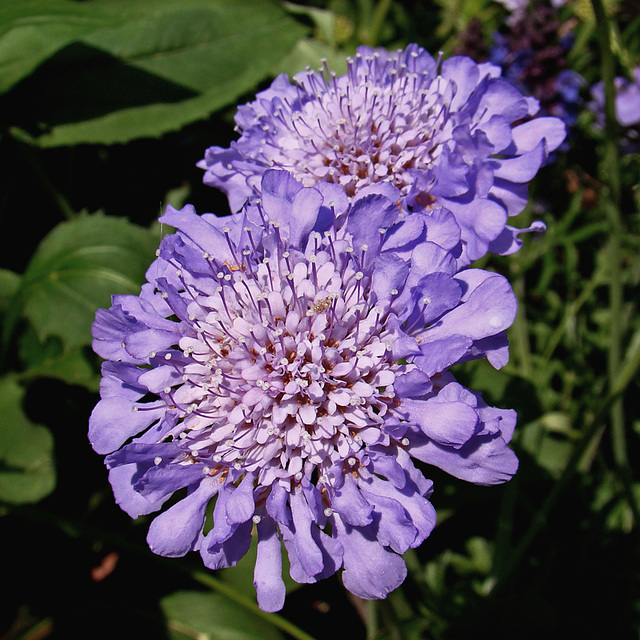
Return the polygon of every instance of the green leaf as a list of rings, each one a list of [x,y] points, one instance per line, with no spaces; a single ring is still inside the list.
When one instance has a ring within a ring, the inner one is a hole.
[[[41,67],[13,96],[17,104],[32,107],[32,95],[40,96],[32,114],[40,129],[30,132],[38,144],[46,147],[84,143],[117,143],[143,137],[152,137],[178,129],[187,123],[206,117],[219,108],[234,103],[242,94],[254,89],[308,30],[271,0],[245,0],[238,2],[223,0],[184,0],[179,3],[169,0],[94,0],[88,5],[97,12],[120,17],[120,23],[81,36]],[[27,130],[34,125],[21,118],[19,125]]]
[[[253,613],[220,595],[196,591],[180,591],[161,599],[161,606],[167,621],[167,626],[171,640],[237,640],[279,640],[283,637],[275,628],[267,623],[264,618]]]
[[[485,359],[477,359],[457,365],[455,369],[457,375],[465,386],[485,394],[485,398],[489,403],[500,404],[501,399],[505,397],[505,391],[512,378],[506,370],[497,370]]]
[[[149,230],[130,223],[126,219],[96,215],[83,215],[55,227],[40,244],[26,270],[19,293],[23,306],[23,312],[35,330],[41,343],[50,335],[60,336],[66,351],[92,343],[90,330],[97,308],[110,306],[110,296],[116,294],[135,294],[139,292],[146,270],[154,258],[160,238]]]
[[[517,442],[523,449],[532,456],[540,467],[550,473],[552,477],[558,478],[566,466],[575,445],[575,442],[580,433],[571,427],[570,418],[565,414],[557,412],[552,412],[543,415],[540,419],[524,425],[517,433]]]
[[[332,11],[316,7],[307,7],[297,4],[289,2],[283,2],[284,6],[290,13],[294,14],[307,16],[314,24],[318,39],[333,46],[336,46],[336,24],[338,20],[338,16]]]
[[[12,300],[19,288],[21,277],[13,271],[6,269],[0,269],[0,313],[6,312]]]
[[[115,12],[106,13],[92,4],[57,0],[3,0],[0,4],[0,92],[5,92],[22,79],[27,76],[41,63],[63,47],[92,31],[117,24],[121,19]]]
[[[53,461],[53,437],[47,428],[29,420],[23,409],[24,389],[19,385],[14,376],[0,377],[0,413],[3,417],[0,421],[0,500],[16,504],[36,502],[48,495],[55,488],[55,471]]]
[[[459,554],[452,552],[450,557],[451,563],[460,574],[476,573],[486,575],[491,571],[493,551],[489,542],[485,539],[477,536],[466,539],[465,546],[468,555]]]
[[[93,391],[98,391],[100,378],[97,366],[92,365],[85,352],[87,348],[75,348],[64,352],[64,346],[59,338],[52,336],[48,337],[44,343],[41,343],[32,327],[28,326],[19,336],[19,352],[20,358],[26,369],[21,375],[21,380],[39,377],[50,378],[60,380],[68,384],[79,385]]]

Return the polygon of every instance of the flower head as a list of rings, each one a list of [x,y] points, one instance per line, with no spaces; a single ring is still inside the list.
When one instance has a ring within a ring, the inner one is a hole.
[[[341,188],[327,182],[306,188],[285,171],[269,171],[262,177],[261,198],[230,218],[169,208],[161,220],[178,231],[164,238],[139,295],[114,296],[112,308],[97,313],[93,329],[95,351],[104,358],[101,399],[91,415],[89,437],[95,451],[105,455],[117,503],[133,517],[158,511],[179,489],[186,492],[152,521],[147,538],[153,552],[176,557],[195,549],[212,569],[234,565],[248,550],[253,532],[258,537],[255,582],[259,606],[272,612],[281,608],[286,594],[281,574],[281,541],[287,549],[293,580],[308,584],[341,570],[345,587],[362,598],[381,598],[401,584],[407,572],[400,554],[424,541],[436,523],[430,500],[432,486],[411,459],[433,464],[460,478],[479,484],[503,483],[516,471],[517,460],[507,445],[515,423],[515,412],[488,407],[481,397],[458,384],[448,369],[457,362],[485,356],[497,368],[508,359],[504,332],[514,318],[517,303],[505,278],[474,268],[457,273],[456,260],[444,246],[455,243],[455,220],[420,214],[407,216],[396,206],[397,192],[390,185],[349,201]]]
[[[325,181],[339,185],[350,198],[371,184],[389,183],[398,188],[405,209],[412,211],[443,206],[453,213],[461,230],[461,264],[467,264],[490,250],[505,254],[517,249],[516,231],[507,225],[507,217],[521,212],[527,201],[527,185],[553,149],[561,143],[565,134],[563,122],[550,116],[530,121],[539,108],[537,99],[526,97],[500,76],[500,68],[487,63],[477,64],[463,55],[440,62],[414,44],[397,52],[360,47],[353,58],[348,59],[348,73],[339,77],[325,68],[319,72],[308,70],[295,76],[293,84],[282,74],[252,102],[237,109],[236,122],[240,137],[228,149],[212,146],[198,165],[205,170],[204,182],[227,192],[232,210],[239,210],[247,198],[260,192],[260,178],[269,167],[288,170],[306,187]]]

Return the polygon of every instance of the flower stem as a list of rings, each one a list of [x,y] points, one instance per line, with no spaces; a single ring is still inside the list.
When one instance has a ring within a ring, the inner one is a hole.
[[[516,357],[513,359],[516,361],[519,374],[528,379],[530,378],[534,369],[532,362],[529,338],[530,334],[524,305],[519,305],[518,312],[512,326],[510,333],[510,341]],[[513,289],[518,300],[523,300],[525,291],[524,276],[519,276],[513,283]]]
[[[391,4],[391,0],[379,0],[374,11],[368,33],[370,44],[373,47],[377,46],[380,33],[383,24],[386,16]]]
[[[203,571],[192,571],[190,573],[192,578],[204,585],[209,587],[245,608],[252,611],[255,615],[264,619],[270,624],[289,634],[291,637],[297,640],[315,640],[315,639],[286,619],[277,614],[264,612],[252,601],[238,592],[223,581]]]
[[[374,8],[372,7],[371,0],[359,0],[360,20],[361,26],[359,32],[359,36],[361,43],[367,46],[373,47],[377,46],[381,29],[391,4],[391,0],[379,0]]]
[[[607,365],[610,391],[612,389],[622,362],[623,281],[620,275],[623,269],[622,260],[622,244],[623,224],[621,210],[621,195],[620,168],[618,148],[618,125],[616,117],[615,64],[611,46],[610,25],[605,12],[602,0],[591,0],[597,25],[597,34],[600,46],[602,79],[604,84],[605,104],[605,137],[603,153],[603,176],[607,191],[602,201],[610,227],[608,254],[608,264],[610,269],[609,288],[609,299],[611,328]],[[614,458],[623,483],[636,525],[640,525],[640,512],[632,490],[631,473],[627,453],[623,397],[619,394],[611,406],[610,413],[612,446]]]
[[[72,207],[65,197],[58,191],[47,174],[30,144],[18,135],[18,131],[14,129],[9,132],[14,135],[7,139],[12,140],[17,150],[40,183],[44,190],[50,197],[64,218],[68,220],[74,218],[76,214]]]
[[[619,372],[614,377],[608,393],[604,399],[592,413],[588,414],[587,423],[581,439],[574,448],[560,477],[540,508],[536,513],[528,529],[515,548],[509,559],[508,565],[501,568],[496,565],[492,595],[505,587],[508,577],[514,574],[520,563],[524,558],[528,549],[540,531],[548,526],[548,518],[557,501],[575,474],[585,454],[590,448],[594,440],[598,439],[601,433],[603,422],[613,406],[625,391],[640,369],[640,337],[633,342]],[[633,510],[636,502],[631,502],[631,507]]]

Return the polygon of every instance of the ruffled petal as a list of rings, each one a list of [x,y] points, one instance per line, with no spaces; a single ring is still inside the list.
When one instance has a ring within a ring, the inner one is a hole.
[[[169,204],[164,214],[160,219],[160,222],[176,228],[180,230],[204,251],[218,258],[222,261],[232,261],[233,257],[223,233],[208,223],[201,217],[197,215],[192,205],[188,205],[178,211]]]
[[[210,542],[213,535],[213,529],[205,536],[199,539],[196,544],[194,550],[199,551],[205,566],[214,570],[233,566],[245,556],[249,549],[251,541],[251,534],[253,522],[250,520],[239,525],[235,526],[223,542]]]
[[[112,396],[101,400],[93,410],[89,419],[89,440],[96,453],[107,454],[113,452],[121,446],[130,438],[138,434],[160,418],[167,411],[164,401],[137,411],[137,405],[129,399],[118,396]]]
[[[208,502],[217,492],[219,485],[215,479],[205,478],[196,486],[191,488],[187,496],[155,518],[151,524],[147,536],[147,542],[154,553],[169,557],[180,557],[194,549],[195,542],[202,533],[205,517],[205,513]]]
[[[283,607],[286,594],[285,584],[282,577],[282,547],[275,522],[270,518],[261,518],[257,525],[258,538],[256,559],[254,571],[254,585],[256,590],[258,605],[263,611],[272,612],[279,611]]]
[[[352,475],[347,474],[342,477],[342,483],[340,487],[334,491],[331,497],[331,508],[338,513],[345,522],[353,526],[366,526],[372,522],[372,517],[371,515],[373,508],[367,501],[360,491],[356,482]]]
[[[374,525],[356,528],[344,523],[340,517],[335,517],[334,522],[337,537],[341,542],[344,549],[344,571],[342,575],[343,584],[353,594],[364,599],[384,599],[392,591],[402,584],[407,574],[406,565],[401,557],[387,548],[380,545],[376,537]]]
[[[402,402],[402,409],[406,414],[407,420],[420,427],[423,433],[435,442],[450,447],[459,449],[475,435],[478,417],[474,408],[463,402],[457,401],[448,402],[441,401],[436,397],[427,401],[407,399]]]
[[[168,498],[168,496],[154,501],[149,500],[133,489],[137,481],[153,463],[149,462],[147,465],[127,464],[109,469],[109,482],[111,485],[116,503],[131,517],[135,519],[142,515],[147,515],[160,509],[164,503]]]
[[[435,466],[460,479],[480,485],[491,485],[500,484],[510,480],[517,470],[518,466],[518,460],[515,454],[507,445],[503,438],[499,435],[476,437],[460,448],[455,449],[442,446],[423,436],[413,435],[408,450],[413,457],[421,461]]]

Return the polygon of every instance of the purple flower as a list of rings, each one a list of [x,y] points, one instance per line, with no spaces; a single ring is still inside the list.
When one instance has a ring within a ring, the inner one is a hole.
[[[373,183],[390,183],[399,189],[403,207],[411,211],[441,206],[452,212],[460,228],[462,243],[459,265],[466,265],[490,251],[503,254],[518,250],[517,231],[507,225],[507,218],[521,212],[528,200],[527,186],[547,157],[565,138],[564,124],[554,116],[530,120],[539,110],[538,100],[524,96],[500,75],[500,67],[459,56],[440,62],[414,44],[405,50],[390,52],[362,47],[348,61],[348,74],[338,77],[326,68],[320,72],[308,70],[295,76],[293,84],[282,74],[252,102],[239,108],[235,118],[240,137],[228,148],[210,147],[198,165],[205,170],[204,182],[227,193],[232,210],[239,210],[247,198],[260,192],[260,178],[269,167],[288,170],[306,187],[325,181],[339,185],[350,198]]]
[[[511,25],[526,16],[527,11],[530,9],[530,0],[496,0],[498,3],[503,5],[511,14],[507,19],[507,24]],[[550,0],[551,6],[555,9],[562,7],[566,2],[566,0]]]
[[[477,18],[473,19],[460,37],[460,44],[456,49],[456,53],[468,55],[478,61],[487,60],[502,68],[502,76],[523,93],[532,96],[539,101],[540,109],[538,115],[553,116],[562,119],[569,131],[574,126],[583,103],[580,92],[585,83],[581,75],[567,67],[567,54],[572,49],[574,40],[569,23],[562,21],[557,8],[559,4],[537,1],[503,3],[513,11],[505,25],[488,37],[484,35],[481,21]],[[566,142],[561,148],[568,148]]]
[[[117,503],[133,518],[158,511],[173,497],[172,504],[153,519],[147,539],[153,552],[174,558],[197,550],[209,569],[232,566],[247,552],[253,535],[258,536],[254,581],[261,609],[279,611],[285,598],[280,545],[286,548],[294,581],[311,583],[341,571],[345,587],[361,598],[383,598],[402,583],[407,572],[400,554],[421,544],[435,525],[435,512],[429,500],[433,489],[412,458],[474,483],[490,485],[508,480],[517,469],[517,458],[507,446],[515,425],[515,412],[487,406],[480,396],[459,385],[448,369],[456,363],[485,356],[497,368],[509,358],[505,331],[516,314],[516,300],[504,276],[474,268],[459,272],[448,247],[457,242],[455,219],[446,211],[405,215],[397,205],[398,191],[387,183],[349,201],[340,187],[323,181],[307,189],[284,170],[264,173],[260,198],[230,217],[198,216],[192,208],[169,209],[160,220],[178,231],[164,238],[139,295],[114,296],[112,308],[96,312],[93,349],[104,359],[101,398],[90,418],[89,438],[96,452],[104,454]]]
[[[632,81],[622,77],[615,78],[615,108],[616,118],[620,126],[624,128],[624,134],[621,145],[623,153],[633,153],[637,151],[640,132],[638,125],[640,125],[640,66],[632,71]],[[588,105],[589,109],[593,112],[596,118],[596,127],[600,129],[604,126],[605,117],[604,112],[605,105],[604,84],[600,81],[591,87],[591,101]]]
[[[640,124],[640,65],[632,72],[633,80],[619,79],[616,84],[616,115],[618,120],[622,126],[628,126]]]

